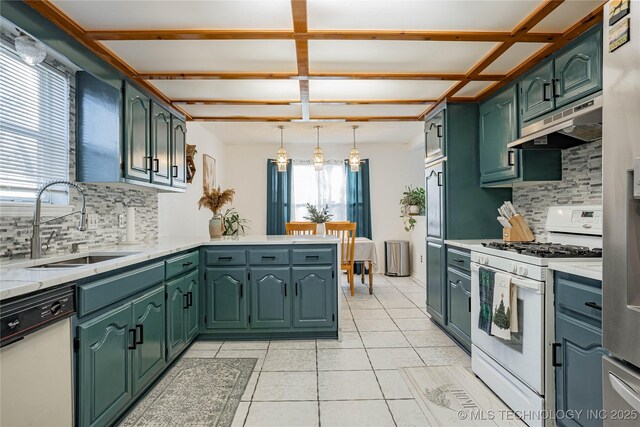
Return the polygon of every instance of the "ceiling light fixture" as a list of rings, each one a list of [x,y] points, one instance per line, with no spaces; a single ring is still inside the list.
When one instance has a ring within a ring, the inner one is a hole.
[[[352,126],[353,132],[353,148],[351,149],[349,158],[350,170],[353,172],[359,172],[360,164],[361,160],[359,151],[356,146],[356,129],[358,128],[357,124]]]
[[[24,62],[31,66],[35,66],[41,63],[46,58],[46,46],[41,42],[30,37],[22,32],[20,32],[20,35],[14,39],[14,44],[16,51]]]
[[[319,142],[320,138],[320,130],[321,126],[315,126],[317,133],[317,145],[313,152],[312,159],[314,165],[315,171],[321,171],[323,167],[324,159],[324,154]]]
[[[278,172],[287,172],[287,167],[288,161],[287,152],[283,145],[283,131],[285,127],[284,125],[279,125],[278,127],[280,130],[281,142],[279,150],[277,152],[276,158],[277,168]]]

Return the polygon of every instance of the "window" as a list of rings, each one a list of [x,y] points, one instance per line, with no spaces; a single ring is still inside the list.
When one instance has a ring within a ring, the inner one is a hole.
[[[292,221],[306,221],[303,217],[308,215],[306,204],[323,207],[328,204],[333,221],[347,221],[346,174],[344,161],[326,161],[322,171],[316,172],[311,161],[304,161],[294,160],[292,167]]]
[[[33,67],[26,64],[8,47],[1,45],[0,50],[0,138],[0,202],[30,202],[34,200],[38,187],[53,179],[69,179],[69,83],[65,75],[43,64]],[[55,189],[43,195],[43,202],[57,204],[68,204],[67,188]]]

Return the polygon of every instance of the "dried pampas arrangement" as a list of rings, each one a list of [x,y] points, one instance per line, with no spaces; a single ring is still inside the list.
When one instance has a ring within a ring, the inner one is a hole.
[[[213,215],[218,215],[225,204],[232,202],[235,194],[235,189],[227,189],[223,191],[218,187],[211,190],[212,191],[205,192],[198,202],[198,208],[200,209],[204,207],[212,211]]]

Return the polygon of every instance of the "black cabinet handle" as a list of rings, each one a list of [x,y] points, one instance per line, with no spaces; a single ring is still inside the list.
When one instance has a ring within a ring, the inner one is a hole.
[[[287,285],[286,283],[282,284],[284,285],[284,295],[286,299],[287,296]]]
[[[243,298],[243,284],[241,284],[240,287],[240,298]]]
[[[440,138],[442,138],[443,134],[442,136],[442,125],[437,125],[436,128],[437,137]]]
[[[128,349],[133,350],[137,348],[136,342],[137,343],[136,333],[136,329],[135,328],[133,329],[129,329],[129,333],[131,334],[130,339],[131,337],[131,343],[128,347]]]
[[[153,161],[153,172],[159,172],[159,160],[158,158],[154,158]]]
[[[441,187],[443,186],[442,177],[443,173],[442,172],[438,172],[437,175],[437,184],[440,188]]]
[[[317,255],[306,255],[306,260],[318,260],[319,258],[319,256]]]
[[[192,307],[193,305],[193,300],[192,296],[193,296],[192,292],[188,292],[187,295],[187,301],[188,307]]]
[[[232,259],[231,255],[226,257],[218,257],[218,261],[220,262],[221,261],[231,261]]]
[[[551,99],[551,98],[548,93],[548,89],[550,88],[550,83],[544,83],[543,86],[543,101],[550,101]]]
[[[146,169],[150,171],[152,168],[151,162],[152,158],[151,156],[145,156],[144,159],[145,159]]]
[[[137,340],[136,339],[136,344],[143,344],[144,342],[144,331],[143,326],[145,325],[140,324],[138,325],[136,325],[136,329],[138,330],[139,336]]]
[[[186,262],[181,265],[184,267],[188,267],[192,265],[194,263],[192,262]]]
[[[262,256],[262,260],[264,261],[265,260],[272,260],[272,261],[276,259],[276,257],[274,256]]]
[[[177,165],[173,165],[172,168],[172,176],[173,178],[177,178],[178,176],[178,167]]]
[[[552,366],[555,367],[559,367],[563,365],[557,361],[557,353],[556,349],[562,346],[561,345],[560,343],[553,343],[552,346]]]
[[[468,312],[471,313],[471,298],[468,298]]]
[[[296,282],[295,285],[295,294],[297,297],[298,293],[298,282]]]
[[[602,311],[602,306],[598,304],[595,302],[587,302],[586,301],[585,306],[598,310]]]
[[[513,150],[509,150],[508,153],[508,166],[515,166],[515,153]]]
[[[184,294],[183,295],[183,309],[187,309],[189,308],[188,299],[188,294],[186,293]]]
[[[560,96],[559,79],[552,79],[552,96],[555,98],[561,97]]]
[[[453,261],[459,263],[464,263],[464,260],[456,258],[453,258]]]

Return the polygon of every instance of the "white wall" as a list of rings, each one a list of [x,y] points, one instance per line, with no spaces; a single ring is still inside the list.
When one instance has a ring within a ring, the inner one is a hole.
[[[413,230],[409,233],[410,235],[411,259],[412,259],[411,268],[412,276],[423,283],[426,283],[426,246],[425,242],[426,234],[426,217],[422,216],[415,216],[416,222]]]
[[[406,185],[423,185],[424,164],[421,148],[411,149],[404,145],[364,144],[359,146],[362,158],[370,158],[370,173],[372,220],[372,235],[377,244],[380,272],[384,269],[384,255],[383,244],[385,240],[397,239],[410,240],[410,234],[404,230],[400,215],[399,200]],[[236,188],[236,197],[233,205],[241,215],[251,220],[249,234],[266,234],[266,160],[273,157],[279,146],[270,144],[239,144],[226,146],[226,186]],[[323,146],[326,159],[343,159],[347,157],[351,146],[342,144],[332,144]],[[314,146],[290,144],[287,148],[290,159],[309,159]]]
[[[211,217],[211,212],[206,209],[198,210],[197,203],[203,192],[202,187],[203,162],[202,157],[205,153],[216,159],[217,171],[216,176],[218,185],[224,188],[227,184],[226,174],[227,168],[225,145],[200,123],[196,122],[187,122],[187,144],[195,144],[197,152],[195,159],[195,163],[197,170],[192,183],[187,185],[185,193],[160,193],[158,199],[158,214],[159,237],[166,237],[183,236],[208,238],[208,221]]]

